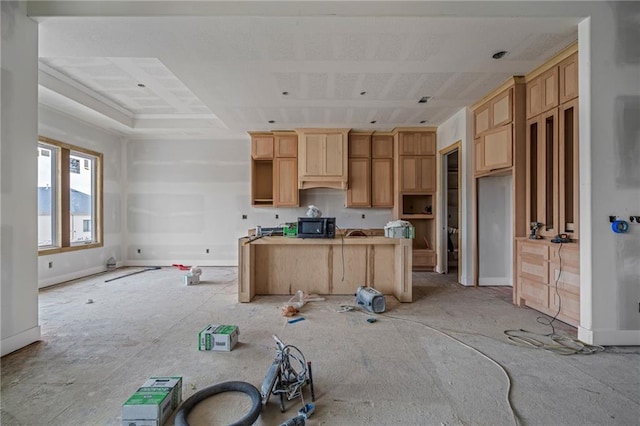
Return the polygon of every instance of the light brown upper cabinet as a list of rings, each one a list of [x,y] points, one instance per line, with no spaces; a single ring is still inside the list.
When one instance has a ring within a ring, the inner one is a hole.
[[[572,45],[525,78],[530,82],[538,80],[543,76],[553,73],[559,76],[559,84],[555,89],[559,104],[555,107],[527,119],[526,150],[526,202],[526,223],[537,222],[544,224],[538,234],[546,239],[550,239],[558,234],[567,233],[572,240],[579,241],[579,214],[578,127],[578,62],[577,45]]]
[[[273,181],[274,189],[273,204],[277,207],[295,207],[299,206],[299,194],[297,184],[297,158],[293,157],[282,157],[274,159],[274,177]]]
[[[374,133],[372,137],[371,170],[372,175],[371,180],[371,206],[375,208],[392,208],[394,205],[393,191],[394,185],[394,160],[393,153],[394,143],[392,134],[382,134]]]
[[[283,132],[281,133],[274,133],[274,139],[275,157],[282,157],[293,158],[297,157],[298,145],[298,139],[296,134],[292,132]]]
[[[251,155],[253,159],[273,159],[274,155],[274,139],[273,135],[269,134],[259,134],[253,133],[252,136],[251,151]]]
[[[531,117],[558,106],[558,70],[556,66],[538,75],[535,79],[528,81],[526,85],[527,89],[527,118]]]
[[[372,158],[384,158],[393,159],[393,135],[374,134],[372,137]]]
[[[558,67],[559,71],[559,103],[564,103],[578,97],[578,53],[576,52],[561,62]]]
[[[300,189],[323,187],[346,189],[348,182],[348,134],[350,129],[296,129],[298,136],[298,177]]]
[[[348,140],[349,158],[370,158],[371,154],[371,133],[364,134],[354,133],[350,133]]]
[[[298,195],[297,136],[294,132],[248,132],[251,136],[251,205],[258,207],[297,207],[299,203]]]
[[[393,207],[393,135],[374,135],[370,132],[351,132],[349,136],[349,182],[347,194],[347,207],[360,207],[389,208]]]
[[[525,92],[524,81],[523,77],[513,77],[473,106],[474,116],[474,172],[475,176],[502,172],[511,169],[514,165],[514,158],[518,144],[518,136],[522,137],[522,146],[524,146],[524,96]]]
[[[487,172],[510,167],[512,164],[512,125],[508,124],[487,132],[479,138],[475,139],[475,168],[476,172]]]
[[[375,208],[392,208],[394,203],[393,196],[393,158],[372,158],[371,163],[371,206]]]
[[[400,160],[402,175],[400,190],[407,193],[412,193],[435,192],[435,156],[403,156]]]
[[[427,132],[401,132],[399,135],[399,155],[435,155],[436,147],[436,140],[435,133]]]

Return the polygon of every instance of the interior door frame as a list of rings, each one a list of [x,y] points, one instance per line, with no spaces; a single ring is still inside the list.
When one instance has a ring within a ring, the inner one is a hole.
[[[448,168],[447,161],[448,155],[456,151],[458,156],[458,229],[457,237],[458,243],[457,276],[457,282],[461,283],[462,263],[461,236],[462,232],[462,213],[461,209],[462,203],[462,180],[461,173],[462,167],[461,150],[462,140],[458,141],[438,151],[438,165],[440,184],[439,185],[443,195],[441,198],[442,202],[442,207],[441,211],[443,212],[441,226],[439,227],[440,235],[438,239],[438,253],[447,253],[447,243],[446,234],[448,214],[448,207],[447,203],[448,195],[448,182],[447,178]],[[443,274],[448,272],[448,254],[440,264],[440,270]]]

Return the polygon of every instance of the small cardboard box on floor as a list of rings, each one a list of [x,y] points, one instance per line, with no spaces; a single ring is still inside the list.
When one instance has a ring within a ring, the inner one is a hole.
[[[148,380],[123,404],[122,411],[122,426],[162,426],[176,408],[180,404],[182,397],[182,377],[152,377]]]
[[[238,341],[239,329],[236,325],[224,325],[210,324],[199,332],[198,341],[198,346],[200,351],[231,351]]]

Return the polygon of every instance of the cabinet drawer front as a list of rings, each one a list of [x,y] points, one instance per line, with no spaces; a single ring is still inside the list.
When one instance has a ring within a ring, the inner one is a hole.
[[[429,251],[423,250],[414,250],[412,255],[413,267],[416,268],[426,268],[435,266],[436,262],[436,256],[434,251],[430,250]]]
[[[542,283],[522,277],[520,278],[520,297],[525,300],[527,305],[533,307],[541,307],[548,308],[549,304],[549,287]]]
[[[567,320],[571,324],[575,326],[579,325],[580,315],[580,300],[579,295],[570,293],[559,289],[557,293],[553,287],[549,287],[549,301],[550,307],[555,313],[560,305],[561,308],[559,318]]]
[[[519,275],[524,278],[529,278],[530,280],[534,280],[541,283],[547,284],[549,275],[548,271],[549,269],[549,265],[547,261],[536,258],[530,258],[526,256],[522,256],[519,261]]]
[[[550,248],[550,258],[554,263],[558,264],[561,262],[563,266],[568,266],[580,269],[579,268],[580,262],[580,255],[579,248],[574,246],[570,244],[563,244],[561,248],[560,245],[552,245]]]
[[[518,255],[525,255],[531,258],[536,257],[543,259],[549,259],[549,248],[547,245],[522,242],[518,242]]]
[[[556,287],[556,279],[558,289],[575,294],[580,294],[580,280],[579,269],[563,266],[561,271],[559,265],[551,264],[549,268],[549,278],[548,282],[551,287]]]

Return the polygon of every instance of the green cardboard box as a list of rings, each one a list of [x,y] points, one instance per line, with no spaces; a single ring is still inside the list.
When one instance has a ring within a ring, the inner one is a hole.
[[[145,382],[122,406],[122,426],[162,426],[181,402],[182,396],[182,377],[178,376],[172,377],[152,377]]]
[[[199,350],[202,351],[231,351],[238,341],[239,331],[238,326],[232,325],[224,325],[210,324],[199,332],[198,340]]]

